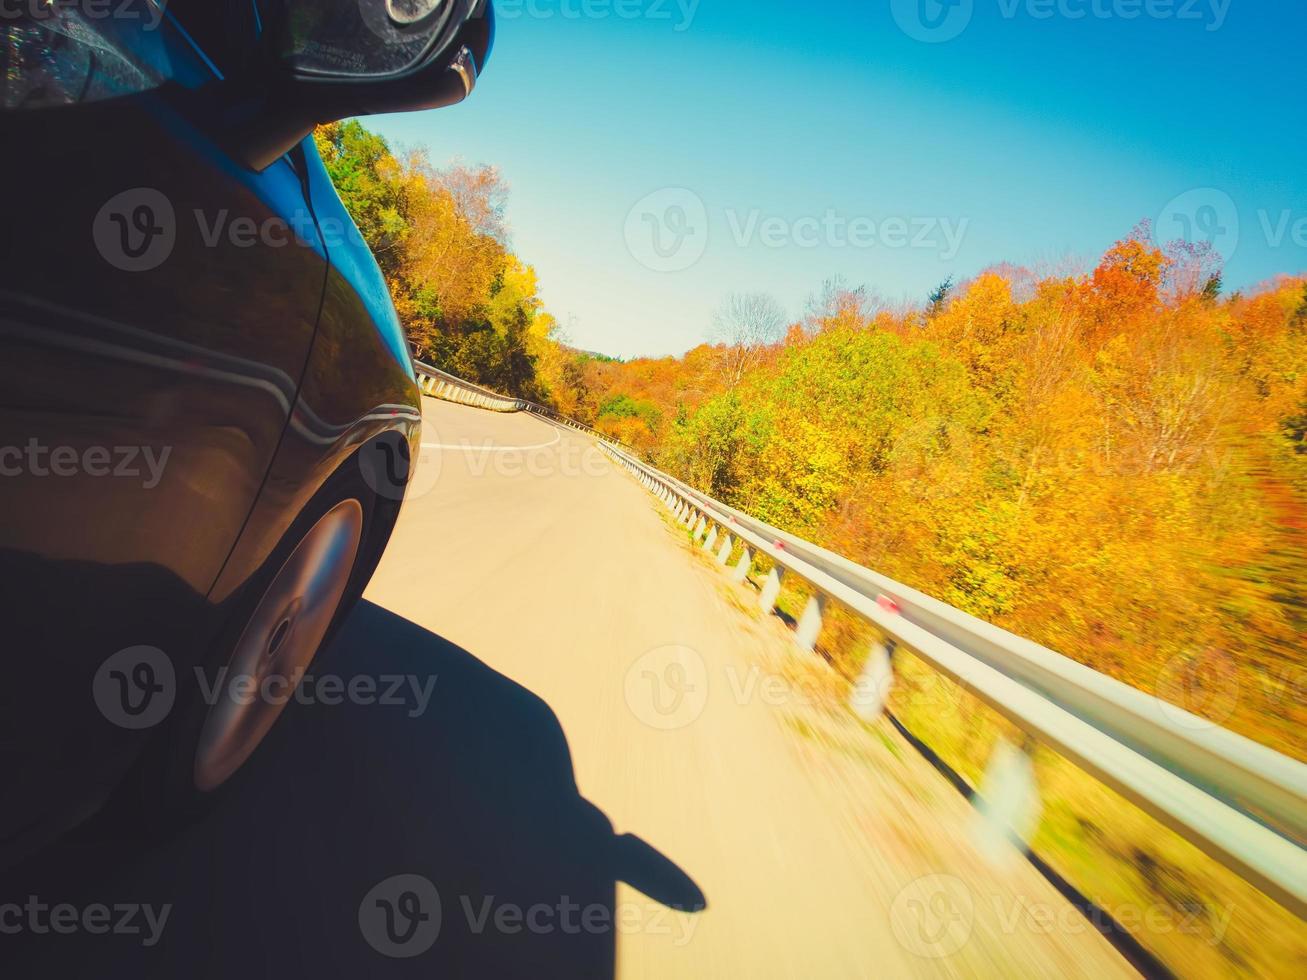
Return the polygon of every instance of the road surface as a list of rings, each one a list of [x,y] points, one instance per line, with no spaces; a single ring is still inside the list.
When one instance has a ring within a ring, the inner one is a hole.
[[[227,806],[209,820],[163,843],[126,840],[95,824],[23,870],[22,891],[47,902],[140,904],[142,929],[8,938],[12,976],[421,977],[776,977],[1045,976],[1101,978],[1131,973],[1124,961],[1024,862],[991,867],[973,847],[971,809],[888,727],[873,733],[823,702],[824,667],[795,651],[782,623],[750,609],[751,597],[696,552],[648,493],[579,435],[525,415],[504,415],[428,400],[424,456],[394,539],[361,605],[315,666],[315,695],[289,707]],[[342,699],[321,681],[333,675],[375,682]]]

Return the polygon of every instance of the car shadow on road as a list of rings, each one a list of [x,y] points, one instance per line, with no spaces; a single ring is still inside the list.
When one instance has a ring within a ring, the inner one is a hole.
[[[635,836],[615,835],[608,817],[579,795],[566,738],[555,714],[541,699],[442,638],[369,602],[362,602],[314,666],[313,703],[291,704],[225,805],[209,819],[163,842],[135,842],[92,824],[19,870],[0,902],[31,894],[44,904],[151,904],[156,923],[165,904],[172,907],[161,930],[137,914],[138,933],[91,934],[81,925],[68,935],[0,935],[0,974],[86,975],[247,978],[265,976],[612,977],[620,923],[635,923],[616,908],[616,881],[624,881],[650,897],[649,912],[665,906],[691,914],[707,906],[703,893],[685,872]],[[332,675],[375,679],[336,703],[324,680]],[[680,913],[657,912],[647,923]]]

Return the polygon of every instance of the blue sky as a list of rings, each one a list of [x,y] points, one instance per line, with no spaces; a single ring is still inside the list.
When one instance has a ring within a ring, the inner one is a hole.
[[[461,107],[367,120],[395,144],[427,146],[437,164],[455,157],[499,166],[512,188],[508,211],[515,250],[539,272],[544,300],[576,346],[626,357],[680,353],[708,337],[712,312],[731,291],[770,291],[796,320],[822,281],[838,275],[891,301],[920,300],[948,274],[960,280],[999,260],[1033,264],[1074,256],[1091,262],[1144,216],[1158,220],[1163,238],[1210,238],[1227,257],[1227,285],[1244,288],[1280,272],[1307,271],[1307,5],[1298,0],[948,0],[893,0],[803,4],[771,0],[501,0],[497,46],[476,93]]]

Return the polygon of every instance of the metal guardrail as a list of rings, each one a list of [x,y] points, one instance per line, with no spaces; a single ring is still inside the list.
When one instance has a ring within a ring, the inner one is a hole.
[[[516,412],[525,410],[529,404],[523,400],[505,396],[466,381],[432,366],[415,361],[414,365],[420,389],[426,394],[448,401],[500,412]]]
[[[594,430],[535,403],[518,400],[519,408],[594,437],[602,449],[656,495],[722,565],[726,565],[737,543],[743,548],[733,576],[742,582],[760,554],[773,564],[762,586],[759,605],[767,613],[774,609],[784,575],[792,574],[805,581],[812,595],[795,631],[798,645],[810,650],[816,642],[827,603],[833,599],[873,625],[889,642],[874,646],[860,686],[873,714],[883,709],[892,679],[892,653],[901,645],[1027,732],[1026,752],[1040,741],[1131,801],[1303,919],[1307,911],[1307,766],[1162,700],[968,614],[728,506],[641,461],[625,448]]]

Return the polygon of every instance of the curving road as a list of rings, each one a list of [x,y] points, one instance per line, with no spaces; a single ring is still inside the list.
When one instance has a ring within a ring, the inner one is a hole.
[[[11,892],[71,903],[139,903],[154,910],[155,931],[0,936],[0,966],[7,976],[49,975],[275,977],[879,977],[996,975],[1104,977],[1131,973],[1124,961],[1025,863],[991,867],[974,851],[970,808],[885,725],[869,731],[831,707],[823,668],[793,651],[782,624],[753,612],[750,595],[697,554],[647,493],[579,436],[527,415],[503,415],[428,400],[424,455],[395,537],[361,605],[314,668],[318,677],[369,678],[375,697],[331,698],[325,686],[282,718],[231,801],[213,818],[162,844],[134,841],[96,823],[21,873]]]

